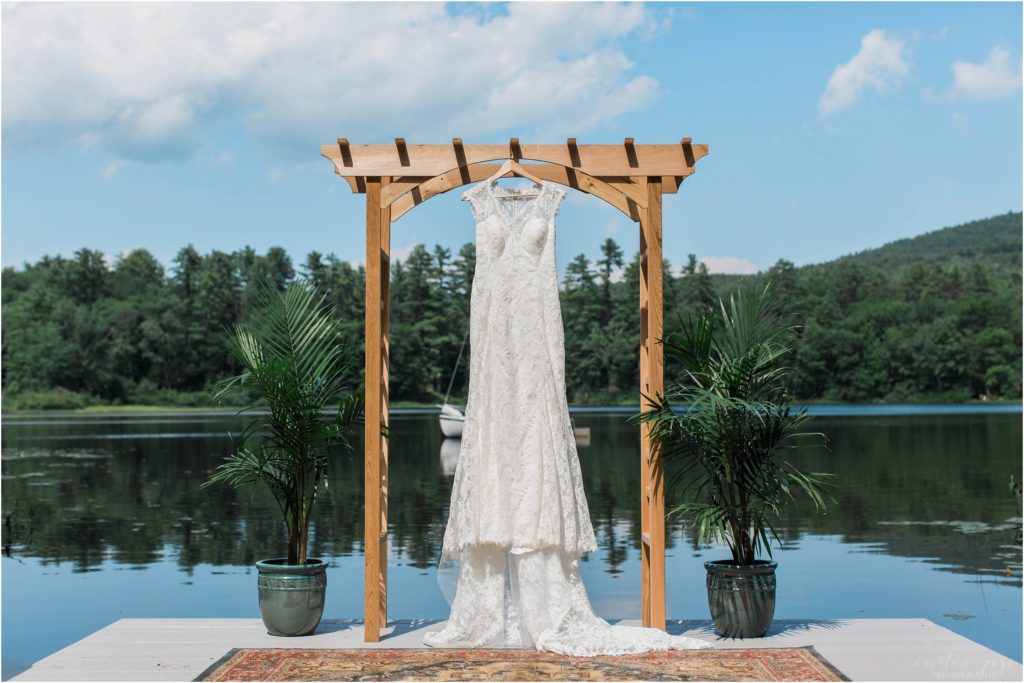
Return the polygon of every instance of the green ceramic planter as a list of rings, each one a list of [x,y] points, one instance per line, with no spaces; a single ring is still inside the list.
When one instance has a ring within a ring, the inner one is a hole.
[[[324,608],[327,578],[326,573],[327,563],[316,559],[310,560],[304,565],[289,565],[285,557],[260,561],[256,563],[259,572],[258,577],[259,603],[262,619],[270,634],[278,636],[300,636],[312,634],[320,623]]]
[[[767,560],[758,560],[752,565],[738,565],[731,560],[706,562],[708,602],[713,622],[720,635],[731,638],[751,638],[763,636],[771,624],[775,610],[776,582],[775,570],[778,562]]]

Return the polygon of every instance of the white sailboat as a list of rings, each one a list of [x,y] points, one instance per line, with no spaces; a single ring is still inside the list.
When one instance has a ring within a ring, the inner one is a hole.
[[[446,403],[440,406],[441,410],[439,417],[441,431],[446,438],[461,438],[463,433],[465,416],[462,408]]]

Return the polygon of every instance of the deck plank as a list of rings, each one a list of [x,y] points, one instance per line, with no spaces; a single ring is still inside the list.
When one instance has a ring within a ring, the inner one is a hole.
[[[11,680],[18,681],[190,681],[231,649],[236,647],[357,648],[420,647],[424,631],[438,629],[443,622],[436,620],[389,620],[378,643],[363,642],[363,621],[357,619],[325,620],[316,634],[301,638],[282,638],[268,635],[259,619],[122,619],[51,655]],[[1022,665],[926,619],[843,619],[839,620],[776,620],[765,638],[745,640],[719,638],[707,620],[668,620],[667,630],[704,639],[721,648],[812,646],[853,681],[973,680],[996,681],[1021,681]],[[618,623],[640,626],[639,620],[625,620]]]

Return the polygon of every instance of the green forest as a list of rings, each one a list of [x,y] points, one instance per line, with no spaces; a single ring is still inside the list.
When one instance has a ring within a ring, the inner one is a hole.
[[[757,275],[712,275],[692,254],[684,264],[665,263],[664,302],[666,332],[673,331],[681,317],[705,310],[739,287],[771,284],[783,297],[799,336],[791,359],[793,388],[800,400],[823,402],[950,402],[1021,398],[1022,215],[1011,213],[925,234],[820,264],[797,267],[783,259]],[[210,406],[209,384],[238,370],[223,341],[227,330],[253,313],[256,283],[269,279],[282,288],[299,276],[315,281],[344,320],[345,342],[362,363],[364,268],[314,251],[298,262],[278,246],[261,255],[252,249],[201,254],[188,245],[178,252],[168,270],[146,250],[134,250],[109,262],[102,253],[83,247],[70,258],[48,256],[22,267],[2,270],[2,385],[5,411],[115,405]],[[568,398],[575,405],[638,402],[638,254],[626,255],[614,240],[606,239],[595,262],[580,254],[567,266],[561,284]],[[475,266],[474,245],[467,242],[457,253],[440,246],[419,245],[391,268],[391,404],[441,402],[467,331],[471,285]],[[465,397],[468,354],[454,377],[452,401]],[[671,382],[679,372],[669,363],[665,380]]]

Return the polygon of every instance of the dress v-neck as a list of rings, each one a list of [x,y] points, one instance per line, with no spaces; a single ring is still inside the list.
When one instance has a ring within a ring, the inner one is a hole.
[[[502,188],[497,185],[497,179],[485,182],[485,187],[495,205],[495,209],[500,215],[505,224],[511,227],[525,222],[524,217],[529,218],[534,211],[535,207],[539,205],[539,201],[548,190],[549,183],[542,181],[541,186],[535,197],[529,200],[523,200],[527,205],[515,216],[510,215],[508,207],[503,206],[503,198],[523,196],[519,190]],[[501,195],[496,193],[495,189],[502,189],[507,194]]]

